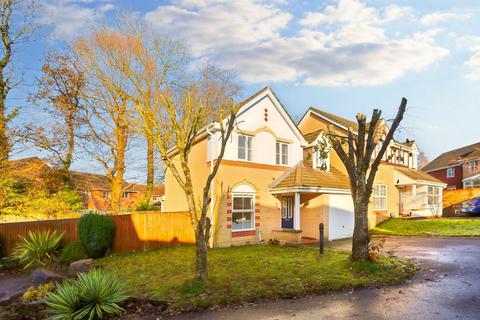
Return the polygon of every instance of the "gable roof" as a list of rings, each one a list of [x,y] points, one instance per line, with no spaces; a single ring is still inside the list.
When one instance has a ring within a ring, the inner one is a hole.
[[[429,172],[445,168],[449,166],[462,164],[462,162],[475,157],[480,157],[480,142],[474,144],[459,148],[443,153],[433,160],[428,164],[421,169],[424,171]]]
[[[111,188],[111,184],[109,180],[106,175],[85,172],[71,171],[71,178],[75,189],[82,190],[92,190],[109,191]],[[139,192],[134,189],[134,183],[128,183],[125,179],[122,183],[122,187],[124,191],[133,192]]]
[[[328,112],[318,109],[319,108],[310,107],[309,110],[311,110],[316,115],[326,119],[326,120],[338,125],[339,125],[347,129],[350,127],[353,128],[354,131],[358,131],[358,123]]]
[[[237,117],[244,113],[252,107],[257,103],[261,101],[263,98],[268,97],[277,110],[294,133],[296,137],[300,140],[302,144],[306,144],[306,142],[303,135],[289,114],[286,109],[280,101],[277,96],[270,87],[266,86],[248,98],[244,100],[240,103],[241,107],[237,113]]]
[[[314,169],[309,166],[305,166],[303,162],[299,162],[296,166],[288,170],[281,176],[274,181],[270,186],[270,190],[295,187],[329,188],[334,189],[345,189],[349,190],[350,186],[348,177],[333,166],[330,167],[330,171],[325,171],[318,169]]]

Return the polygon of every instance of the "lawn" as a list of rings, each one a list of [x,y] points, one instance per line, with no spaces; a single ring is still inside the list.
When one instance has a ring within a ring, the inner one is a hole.
[[[380,224],[370,232],[373,234],[392,235],[419,236],[437,236],[460,237],[480,236],[480,219],[456,219],[441,218],[437,219],[414,220],[408,219],[390,219]]]
[[[121,281],[127,285],[130,294],[139,298],[153,299],[167,302],[170,311],[198,310],[223,305],[239,304],[243,302],[260,300],[292,297],[353,287],[401,283],[414,272],[414,266],[407,262],[395,259],[383,258],[377,263],[351,263],[348,252],[328,250],[320,257],[317,251],[310,248],[303,248],[262,245],[213,249],[209,250],[209,281],[205,284],[191,280],[194,273],[194,248],[182,246],[138,253],[115,254],[97,261],[98,265],[117,274]]]

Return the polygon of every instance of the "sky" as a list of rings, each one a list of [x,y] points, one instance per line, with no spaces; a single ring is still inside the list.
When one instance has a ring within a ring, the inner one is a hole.
[[[344,0],[319,1],[251,0],[175,0],[168,1],[45,0],[38,10],[38,17],[44,26],[32,40],[18,47],[14,67],[22,75],[23,83],[10,93],[9,106],[20,106],[24,109],[15,122],[49,123],[47,117],[29,105],[26,97],[35,90],[34,81],[38,76],[44,53],[49,50],[63,48],[78,36],[87,35],[98,25],[111,24],[117,11],[129,13],[149,23],[161,33],[187,44],[196,62],[212,61],[224,68],[235,71],[243,86],[242,96],[246,98],[268,84],[272,88],[293,118],[300,118],[311,105],[350,119],[358,112],[370,114],[373,108],[381,108],[386,119],[393,118],[402,97],[408,98],[408,108],[397,139],[414,139],[431,160],[443,152],[480,141],[480,1],[462,1],[426,0],[422,1]],[[100,172],[100,168],[88,159],[77,157],[73,169]],[[132,178],[138,178],[140,168],[132,168],[129,173]],[[19,157],[36,152],[29,149],[13,155]]]

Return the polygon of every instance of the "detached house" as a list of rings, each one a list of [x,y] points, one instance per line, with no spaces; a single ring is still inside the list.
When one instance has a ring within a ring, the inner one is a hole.
[[[424,167],[421,169],[424,171],[444,182],[448,185],[446,188],[452,190],[465,188],[480,187],[480,143],[470,145],[449,151],[442,154],[436,158]]]
[[[309,108],[299,123],[295,124],[271,89],[266,87],[244,101],[238,115],[238,125],[226,147],[225,154],[212,187],[212,205],[210,213],[213,226],[213,246],[226,246],[253,243],[263,240],[276,239],[282,242],[298,243],[306,239],[319,239],[319,223],[324,223],[327,239],[332,240],[352,236],[354,223],[353,204],[350,193],[349,180],[345,168],[334,150],[329,150],[327,159],[320,157],[315,148],[328,126],[334,126],[338,132],[346,132],[349,127],[356,128],[356,123],[315,108]],[[370,205],[369,222],[371,227],[388,218],[402,214],[424,215],[441,214],[442,190],[444,183],[416,168],[418,150],[414,141],[401,142],[393,141],[377,174]],[[220,148],[218,124],[213,123],[200,133],[190,155],[190,164],[195,194],[200,195],[211,166],[216,159]],[[188,207],[184,193],[168,169],[165,176],[165,194],[164,211],[186,211]]]

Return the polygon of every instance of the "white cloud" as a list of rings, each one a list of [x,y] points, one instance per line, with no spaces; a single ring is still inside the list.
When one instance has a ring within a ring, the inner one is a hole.
[[[436,25],[449,22],[453,20],[465,20],[470,18],[473,16],[473,12],[469,10],[461,11],[440,11],[434,12],[430,14],[425,15],[420,18],[420,22],[425,25]]]
[[[461,49],[467,50],[471,54],[469,58],[463,63],[466,68],[465,78],[473,80],[480,80],[480,36],[466,36],[458,39],[457,44]]]
[[[98,6],[94,6],[90,5],[95,1],[89,0],[58,0],[44,4],[42,8],[42,21],[53,29],[49,37],[56,40],[71,40],[78,36],[83,34],[98,24],[98,22],[104,19],[106,13],[114,9],[114,5],[110,3],[103,3]],[[89,5],[88,7],[84,5]]]
[[[162,32],[184,40],[191,46],[193,54],[199,59],[208,59],[229,68],[236,69],[244,80],[251,82],[295,81],[312,85],[331,86],[366,85],[381,85],[399,78],[410,72],[422,71],[449,54],[448,50],[437,45],[435,41],[436,30],[429,30],[412,34],[390,36],[387,28],[389,23],[403,19],[413,19],[411,7],[392,5],[380,8],[370,7],[358,0],[344,0],[336,1],[317,12],[308,12],[297,21],[301,29],[294,31],[288,29],[289,24],[295,21],[291,14],[284,11],[280,5],[265,1],[247,0],[177,0],[165,5],[160,5],[144,17]]]

